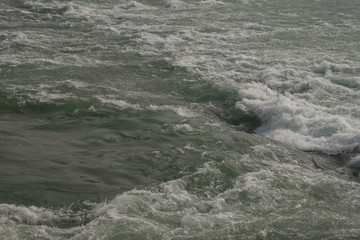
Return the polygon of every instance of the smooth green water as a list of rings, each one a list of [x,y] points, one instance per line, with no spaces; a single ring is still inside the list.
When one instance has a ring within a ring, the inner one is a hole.
[[[357,239],[360,234],[359,223],[360,187],[358,177],[360,131],[359,91],[360,5],[355,1],[322,0],[316,1],[271,0],[263,1],[164,1],[82,0],[71,1],[49,0],[12,1],[2,0],[0,7],[0,239]]]

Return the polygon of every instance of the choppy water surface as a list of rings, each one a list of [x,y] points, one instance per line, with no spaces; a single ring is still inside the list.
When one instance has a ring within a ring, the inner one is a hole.
[[[178,0],[154,1],[90,0],[1,0],[0,8],[0,239],[357,239],[360,235],[360,187],[358,177],[360,144],[360,5],[358,1],[321,0],[315,1],[274,0],[202,1]]]

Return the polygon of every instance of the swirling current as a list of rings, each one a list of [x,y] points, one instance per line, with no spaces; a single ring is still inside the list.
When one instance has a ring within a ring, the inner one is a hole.
[[[360,160],[360,2],[353,0],[137,0],[0,0],[0,239],[230,239],[358,239],[360,235],[360,184],[359,180]]]

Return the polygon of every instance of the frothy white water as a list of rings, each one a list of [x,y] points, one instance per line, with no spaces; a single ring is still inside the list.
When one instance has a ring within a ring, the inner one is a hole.
[[[214,113],[225,111],[227,107],[250,121],[260,119],[261,125],[255,132],[301,149],[322,151],[330,154],[359,151],[359,95],[358,38],[354,31],[359,31],[358,15],[350,11],[345,15],[338,14],[322,0],[313,2],[311,8],[304,3],[287,0],[273,1],[180,1],[176,0],[154,1],[87,1],[31,0],[19,2],[7,12],[9,29],[0,35],[1,46],[0,71],[6,79],[0,83],[7,92],[0,90],[1,104],[12,113],[24,114],[24,122],[30,117],[48,119],[52,126],[72,118],[95,120],[87,126],[85,121],[73,121],[50,136],[45,133],[42,143],[69,131],[66,126],[82,126],[85,130],[103,128],[100,132],[94,131],[94,139],[102,139],[96,164],[91,166],[88,161],[94,147],[84,150],[83,144],[70,155],[94,172],[100,166],[107,167],[104,176],[113,169],[125,167],[118,160],[129,161],[135,171],[146,171],[151,161],[151,170],[158,171],[160,163],[169,162],[159,175],[168,171],[175,174],[164,178],[164,183],[138,188],[121,193],[111,200],[101,203],[89,203],[77,208],[67,207],[57,209],[0,204],[0,236],[5,239],[216,239],[355,238],[359,236],[359,186],[350,175],[338,173],[345,170],[333,166],[322,158],[289,148],[261,136],[236,131]],[[137,134],[120,137],[121,131],[127,131],[128,125],[120,126],[122,117],[126,116]],[[37,152],[28,159],[36,159],[38,152],[49,152],[47,145],[37,148],[35,141],[30,152]],[[41,127],[18,136],[36,135],[45,132]],[[110,182],[119,175],[132,173],[121,172],[103,178]],[[348,165],[357,169],[359,157],[354,157]],[[68,169],[73,169],[77,177],[83,173],[69,162]],[[45,172],[41,181],[50,182],[51,174]],[[63,153],[56,141],[51,145],[56,152]],[[63,167],[59,163],[48,166],[54,171]],[[74,142],[64,138],[66,149]],[[123,152],[129,152],[132,156],[123,159]],[[82,144],[89,136],[80,134]],[[9,21],[16,12],[18,21]],[[345,1],[339,11],[349,7]],[[126,181],[136,181],[136,177],[131,176]],[[121,141],[128,143],[121,149]],[[13,198],[4,194],[6,200]],[[88,191],[82,184],[81,190]]]
[[[353,151],[359,146],[360,138],[360,133],[358,127],[360,123],[358,119],[353,117],[349,114],[343,115],[332,113],[333,109],[323,106],[313,104],[303,99],[300,99],[290,94],[281,95],[274,91],[262,85],[256,84],[250,84],[249,88],[245,88],[239,92],[243,99],[236,104],[237,108],[256,114],[262,121],[263,125],[255,131],[261,134],[301,149],[308,150],[317,150],[335,154],[344,151]]]
[[[70,36],[65,30],[60,35],[34,31],[5,32],[3,41],[5,52],[0,59],[0,65],[16,67],[20,64],[33,64],[45,67],[49,65],[83,66],[116,65],[121,59],[104,58],[97,51],[125,53],[135,53],[143,57],[159,57],[178,67],[183,67],[189,72],[219,87],[227,86],[239,92],[238,100],[234,107],[240,111],[257,116],[263,123],[255,132],[304,150],[316,150],[331,154],[345,152],[358,151],[359,141],[360,112],[358,108],[360,86],[356,34],[359,29],[353,13],[337,12],[338,24],[330,17],[332,13],[316,4],[312,10],[306,13],[306,21],[291,8],[286,8],[281,11],[264,1],[243,1],[238,4],[220,1],[202,1],[198,2],[178,1],[143,2],[135,1],[104,2],[100,7],[96,2],[78,1],[67,3],[60,1],[45,1],[30,0],[23,2],[21,11],[25,18],[41,19],[46,17],[55,22],[60,19],[61,30],[83,28],[91,33],[88,38],[81,34]],[[131,106],[124,99],[107,99],[100,96],[103,103],[115,105],[122,108]],[[18,53],[14,55],[10,49],[14,43],[26,48],[24,54]],[[55,99],[65,97],[54,93],[44,95],[39,98]],[[99,44],[103,35],[112,40],[104,47]],[[261,7],[278,18],[273,17],[257,10]],[[188,13],[201,9],[196,16]],[[188,113],[176,110],[180,116]],[[237,10],[232,12],[224,11],[228,8]],[[83,44],[71,44],[79,41]],[[54,50],[54,46],[62,46]],[[134,107],[137,103],[129,103]],[[350,6],[346,5],[344,11]]]
[[[190,175],[152,187],[133,190],[120,194],[111,201],[98,204],[84,203],[91,207],[77,212],[67,208],[54,210],[36,207],[27,207],[4,204],[0,204],[1,222],[0,233],[3,239],[23,239],[28,237],[40,239],[131,239],[135,238],[148,239],[185,239],[189,238],[206,239],[228,239],[279,238],[291,236],[300,236],[311,239],[317,236],[328,237],[353,237],[359,234],[358,222],[359,218],[355,211],[348,212],[348,209],[356,209],[360,202],[357,192],[359,185],[341,178],[336,174],[314,169],[312,162],[315,158],[303,153],[293,151],[280,146],[266,143],[249,148],[249,154],[226,153],[222,162],[217,162],[209,159],[214,157],[211,152],[203,152],[202,156],[209,160]],[[187,145],[181,151],[202,151]],[[244,173],[244,168],[251,170]],[[228,176],[232,171],[232,177]]]
[[[262,74],[262,82],[242,84],[239,94],[242,99],[236,103],[236,107],[242,111],[257,115],[264,124],[255,131],[271,138],[304,150],[311,150],[322,151],[331,154],[337,154],[343,152],[359,151],[360,133],[358,126],[360,126],[360,120],[357,115],[357,106],[352,103],[359,100],[357,89],[345,87],[332,82],[327,76],[332,73],[330,65],[327,61],[313,67],[326,76],[320,77],[297,70],[292,70],[291,74],[290,81],[284,81],[284,77],[288,72],[272,70],[267,70]]]

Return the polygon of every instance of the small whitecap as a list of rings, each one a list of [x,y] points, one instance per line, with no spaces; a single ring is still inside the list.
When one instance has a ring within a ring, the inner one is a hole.
[[[89,85],[81,81],[78,81],[69,79],[64,81],[59,82],[60,85],[63,82],[69,85],[70,86],[74,87],[78,89],[87,87]]]
[[[142,109],[141,108],[139,105],[135,104],[131,104],[123,100],[116,99],[112,99],[111,96],[107,96],[107,98],[106,98],[103,96],[96,96],[97,99],[103,104],[110,104],[115,106],[121,109],[125,109],[128,108],[138,110]]]
[[[351,168],[353,168],[360,169],[360,155],[356,155],[358,156],[353,157],[347,165]]]
[[[194,131],[194,127],[193,129],[189,124],[176,124],[178,125],[174,125],[174,128],[177,130],[183,130],[188,132],[192,132]]]
[[[171,110],[173,110],[180,116],[189,118],[197,116],[197,114],[186,108],[182,107],[178,107],[174,109]]]
[[[198,116],[198,114],[187,108],[182,106],[177,106],[167,105],[159,106],[151,104],[148,107],[148,109],[153,110],[159,111],[170,110],[174,112],[180,116],[183,117],[190,118]]]

